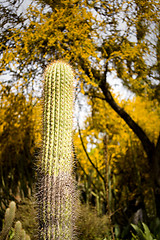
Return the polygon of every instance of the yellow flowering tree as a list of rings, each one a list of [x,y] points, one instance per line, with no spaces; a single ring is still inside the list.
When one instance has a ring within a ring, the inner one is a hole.
[[[113,110],[99,94],[99,97],[89,100],[89,104],[91,107],[91,113],[85,122],[85,128],[75,134],[75,146],[76,157],[78,160],[78,164],[79,182],[83,192],[86,187],[86,194],[83,200],[87,200],[91,203],[96,204],[97,210],[101,213],[106,209],[111,217],[112,223],[116,223],[123,227],[128,225],[131,221],[135,221],[139,209],[141,209],[144,221],[146,221],[146,215],[149,220],[154,218],[156,214],[156,201],[154,193],[154,187],[150,177],[150,166],[147,160],[147,156],[140,141],[123,120]],[[116,96],[115,98],[121,107],[125,107],[126,111],[143,127],[150,138],[152,142],[156,142],[159,132],[156,130],[160,128],[159,117],[159,107],[156,108],[154,102],[146,101],[144,102],[142,97],[135,97],[127,101],[120,101]],[[89,162],[88,157],[93,162],[94,166]],[[106,188],[103,187],[105,182]],[[83,143],[85,147],[84,150]],[[87,155],[85,151],[89,154]]]
[[[40,124],[41,114],[40,108],[38,105],[34,106],[31,101],[27,101],[24,95],[20,93],[17,94],[13,93],[11,88],[1,85],[0,98],[1,99],[0,106],[0,174],[0,192],[1,190],[0,198],[1,202],[0,207],[0,214],[5,205],[6,207],[9,200],[13,200],[18,201],[25,196],[28,196],[32,193],[35,176],[34,168],[35,169],[36,154],[38,154],[41,143],[41,128]]]
[[[59,59],[63,59],[71,63],[72,66],[76,68],[76,72],[79,72],[85,79],[86,76],[82,67],[81,66],[81,60],[85,61],[85,66],[89,66],[91,62],[90,56],[96,57],[96,53],[94,53],[95,48],[92,42],[91,36],[92,28],[92,22],[89,21],[92,19],[92,13],[86,9],[86,2],[74,0],[69,1],[63,0],[61,1],[37,1],[39,5],[34,4],[29,6],[25,15],[24,16],[23,27],[12,27],[7,31],[10,31],[1,43],[2,55],[0,62],[1,74],[5,73],[6,71],[11,74],[10,81],[13,81],[19,85],[19,89],[30,91],[34,89],[35,92],[41,88],[39,78],[42,74],[44,69],[49,62]]]

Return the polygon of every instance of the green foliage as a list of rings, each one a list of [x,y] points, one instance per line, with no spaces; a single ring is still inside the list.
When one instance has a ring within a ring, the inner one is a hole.
[[[70,240],[74,238],[74,213],[75,197],[72,173],[73,169],[72,154],[72,131],[73,99],[73,71],[69,65],[61,61],[57,61],[49,65],[45,71],[44,90],[43,128],[43,142],[42,157],[40,165],[40,189],[38,197],[40,229],[39,230],[39,237],[44,240],[48,239],[57,240],[63,239]]]
[[[133,239],[144,240],[154,240],[154,239],[156,240],[156,238],[154,238],[152,233],[150,231],[148,227],[145,223],[142,223],[143,231],[139,226],[132,224],[131,225],[134,229],[136,231],[136,235],[133,234]]]
[[[149,227],[151,231],[158,240],[160,237],[160,218],[156,217],[158,218],[156,218],[152,221],[150,222]]]
[[[138,225],[131,224],[131,225],[135,231],[133,232],[135,233],[132,232],[133,239],[142,240],[158,240],[160,237],[160,219],[158,218],[156,218],[148,224],[148,226],[144,223],[142,222],[141,224],[139,221]],[[136,236],[135,234],[136,232]]]
[[[0,233],[0,239],[3,240],[30,240],[30,238],[26,233],[24,229],[22,229],[22,225],[20,221],[18,221],[15,223],[15,227],[13,229],[13,224],[15,216],[16,209],[16,205],[14,201],[13,201],[9,203],[9,208],[6,209],[4,221],[3,227],[1,232]]]

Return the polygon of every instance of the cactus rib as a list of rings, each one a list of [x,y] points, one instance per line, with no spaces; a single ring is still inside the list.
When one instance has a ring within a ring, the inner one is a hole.
[[[74,186],[72,174],[73,165],[72,154],[72,127],[73,105],[73,71],[69,65],[61,61],[56,61],[46,68],[44,80],[44,97],[43,120],[43,146],[41,164],[41,176],[39,196],[40,201],[39,206],[39,217],[40,233],[39,238],[43,240],[72,240],[74,235],[73,233],[74,211]]]

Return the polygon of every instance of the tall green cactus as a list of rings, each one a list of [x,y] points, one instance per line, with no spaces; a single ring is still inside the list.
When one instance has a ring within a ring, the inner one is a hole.
[[[72,145],[72,127],[73,105],[73,71],[69,65],[61,61],[56,61],[47,67],[44,77],[44,97],[43,120],[43,146],[41,162],[41,170],[40,168],[41,175],[39,197],[39,239],[46,240],[70,240],[74,238],[74,206],[75,198],[74,183],[72,175],[73,166]]]

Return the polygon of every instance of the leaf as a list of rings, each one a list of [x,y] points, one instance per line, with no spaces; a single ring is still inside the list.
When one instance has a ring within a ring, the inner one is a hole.
[[[150,231],[148,227],[145,223],[142,223],[144,230],[145,236],[146,234],[146,239],[149,240],[154,240]]]
[[[132,228],[133,227],[137,234],[139,238],[139,240],[148,240],[143,232],[137,225],[131,224]]]

